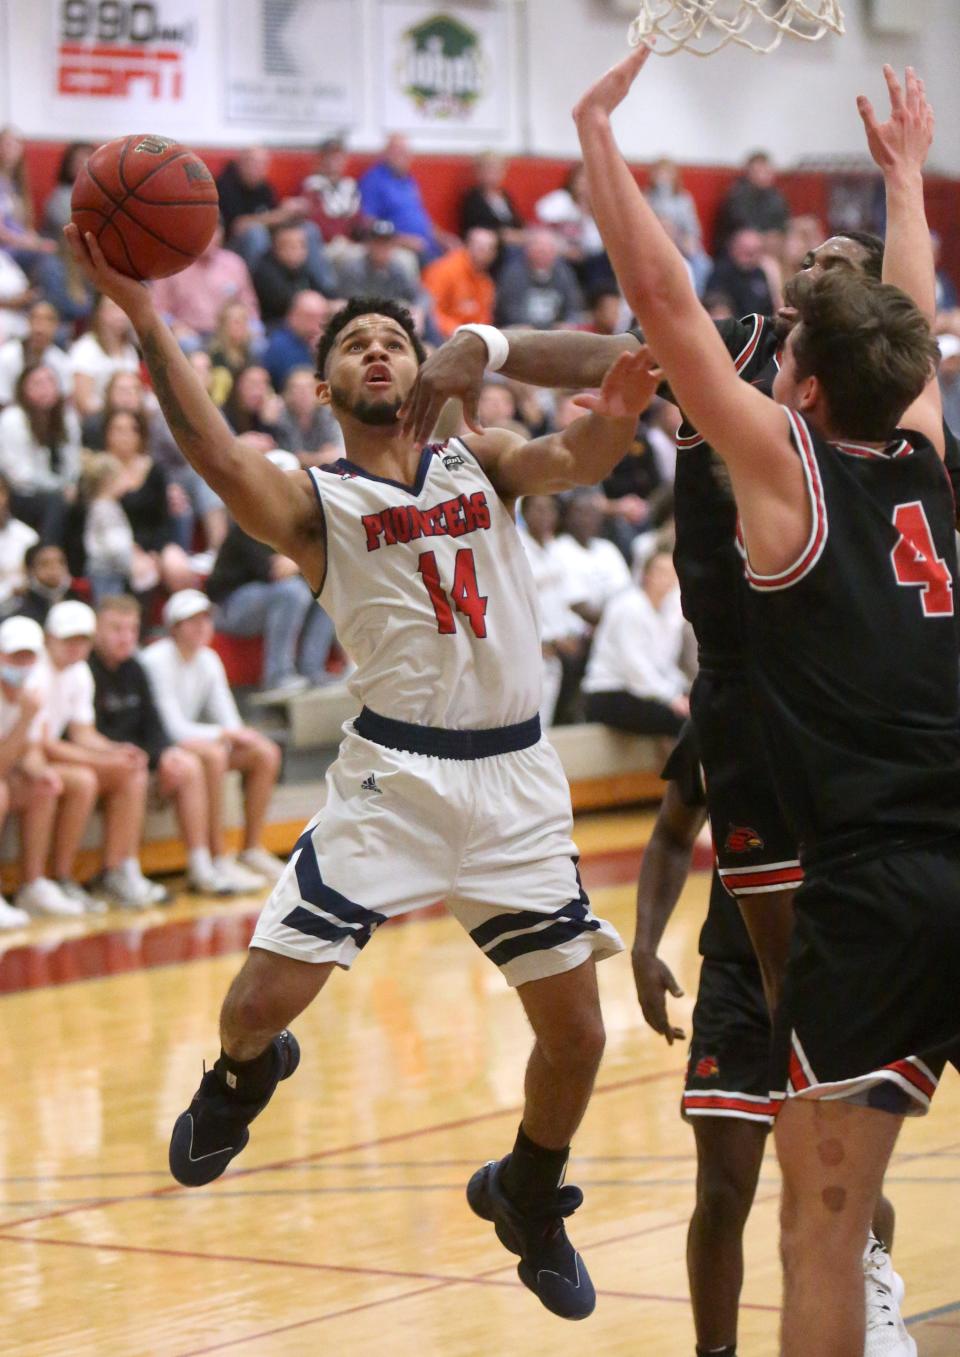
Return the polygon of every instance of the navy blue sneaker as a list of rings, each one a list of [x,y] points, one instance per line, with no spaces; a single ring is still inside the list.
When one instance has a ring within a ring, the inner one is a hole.
[[[177,1118],[172,1133],[169,1150],[169,1166],[174,1179],[186,1186],[202,1186],[222,1175],[231,1160],[243,1150],[249,1139],[248,1125],[266,1107],[278,1083],[294,1074],[300,1060],[300,1049],[296,1038],[285,1029],[272,1041],[275,1057],[275,1077],[264,1097],[254,1102],[245,1102],[226,1092],[215,1070],[206,1071],[188,1109]]]
[[[506,1195],[501,1185],[502,1169],[506,1160],[488,1162],[474,1173],[467,1186],[467,1201],[476,1215],[494,1223],[496,1234],[506,1249],[520,1257],[517,1271],[521,1280],[551,1312],[565,1319],[578,1320],[588,1317],[595,1308],[596,1294],[584,1262],[567,1237],[563,1221],[577,1210],[583,1200],[581,1189],[565,1185],[534,1211],[521,1212]]]

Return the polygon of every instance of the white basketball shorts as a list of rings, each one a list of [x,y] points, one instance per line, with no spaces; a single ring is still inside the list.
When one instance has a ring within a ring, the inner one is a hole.
[[[519,751],[471,759],[447,758],[392,749],[358,735],[349,722],[338,758],[327,773],[327,803],[302,834],[257,923],[250,946],[311,963],[332,962],[347,969],[381,923],[442,900],[512,986],[571,970],[593,955],[599,960],[624,948],[611,924],[594,916],[579,878],[568,787],[557,753],[543,740]]]

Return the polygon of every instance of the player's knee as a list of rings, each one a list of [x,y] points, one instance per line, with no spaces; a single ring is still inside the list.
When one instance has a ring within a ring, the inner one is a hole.
[[[701,1162],[697,1191],[697,1211],[715,1228],[742,1228],[749,1214],[754,1192],[753,1184],[745,1182],[735,1171],[730,1171],[723,1165],[712,1165],[705,1169]]]
[[[578,1016],[573,1022],[565,1022],[555,1030],[539,1034],[538,1041],[549,1063],[556,1068],[569,1072],[593,1072],[599,1067],[605,1046],[606,1036],[602,1017],[598,1010]]]

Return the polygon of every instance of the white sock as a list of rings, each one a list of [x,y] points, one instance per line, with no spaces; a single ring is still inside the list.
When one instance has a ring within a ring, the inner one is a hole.
[[[211,855],[208,847],[202,846],[188,851],[188,867],[191,874],[200,874],[209,873],[213,866]]]

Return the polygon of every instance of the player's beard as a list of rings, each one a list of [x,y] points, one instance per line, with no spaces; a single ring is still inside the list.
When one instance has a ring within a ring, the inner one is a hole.
[[[352,403],[343,389],[331,385],[330,392],[332,404],[366,425],[376,427],[386,427],[396,423],[402,401],[399,397],[389,400],[360,397]]]

